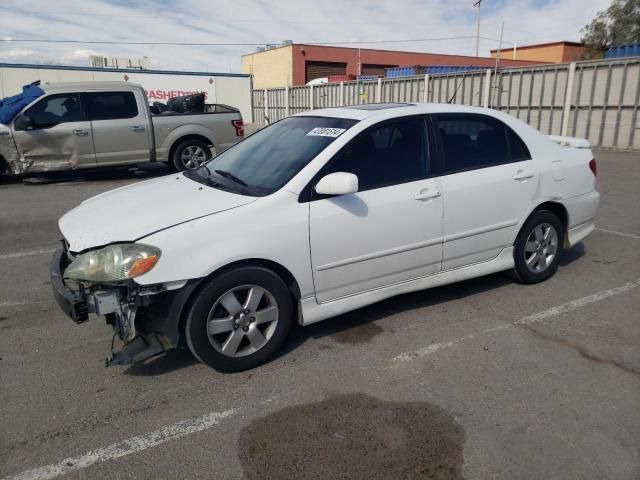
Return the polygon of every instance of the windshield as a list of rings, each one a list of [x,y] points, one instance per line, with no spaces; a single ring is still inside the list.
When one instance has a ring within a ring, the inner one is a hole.
[[[354,125],[358,121],[350,119],[319,117],[290,117],[273,124],[257,132],[231,148],[215,157],[200,169],[185,173],[189,178],[214,187],[230,190],[246,195],[265,196],[278,190],[347,129]]]

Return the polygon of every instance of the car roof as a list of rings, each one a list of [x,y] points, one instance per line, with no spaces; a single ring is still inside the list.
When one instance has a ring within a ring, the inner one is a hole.
[[[123,90],[129,90],[133,88],[140,88],[140,85],[136,83],[121,81],[89,81],[85,82],[72,82],[50,83],[42,83],[38,86],[46,93],[77,91],[106,90],[110,89]]]
[[[345,118],[360,120],[375,116],[405,116],[416,114],[441,113],[495,113],[495,110],[478,107],[465,106],[452,104],[434,103],[371,103],[367,104],[339,107],[326,108],[303,112],[294,116],[315,116]]]

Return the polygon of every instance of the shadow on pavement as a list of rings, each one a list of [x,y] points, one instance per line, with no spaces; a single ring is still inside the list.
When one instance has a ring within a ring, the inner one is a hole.
[[[429,307],[456,300],[473,296],[514,283],[508,272],[501,272],[494,274],[434,288],[406,294],[391,298],[368,306],[309,326],[303,327],[296,325],[289,336],[288,341],[278,353],[276,357],[284,356],[299,347],[311,338],[316,339],[331,337],[335,342],[353,344],[366,343],[379,334],[383,333],[384,329],[375,324],[377,320],[407,311]],[[572,248],[565,251],[560,263],[560,267],[565,267],[581,257],[585,254],[584,244],[580,243]]]
[[[166,374],[186,368],[198,363],[198,360],[187,350],[172,350],[141,363],[134,364],[128,367],[123,373],[130,376],[154,376]]]
[[[137,178],[144,179],[167,175],[176,171],[163,162],[156,162],[142,165],[117,168],[112,167],[103,169],[63,172],[49,172],[39,173],[27,176],[0,176],[0,186],[14,184],[36,185],[49,184],[68,182],[87,182],[113,180],[133,179]]]

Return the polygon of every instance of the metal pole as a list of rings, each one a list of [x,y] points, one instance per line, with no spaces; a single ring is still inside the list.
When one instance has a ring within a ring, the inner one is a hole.
[[[374,100],[378,103],[381,103],[382,101],[382,79],[381,77],[377,79],[376,96],[376,100]]]
[[[480,27],[480,12],[481,4],[482,0],[477,0],[473,5],[478,8],[477,9],[477,13],[476,32],[476,49],[475,56],[478,57],[479,55],[479,49]]]
[[[515,42],[513,45],[513,60],[516,60],[517,46],[517,45]]]
[[[249,87],[250,95],[251,107],[251,111],[250,120],[252,124],[255,123],[255,114],[254,110],[256,106],[255,103],[254,95],[253,82],[253,75],[252,72],[249,78],[250,80]]]
[[[290,103],[289,97],[290,93],[290,89],[289,86],[286,86],[285,89],[285,115],[287,118],[290,114],[290,107],[289,103]]]
[[[427,103],[429,99],[429,75],[425,73],[424,78],[424,85],[423,98],[423,102]]]
[[[488,108],[489,106],[490,91],[491,79],[492,70],[487,68],[486,72],[485,83],[483,90],[483,98],[482,105],[484,108]]]
[[[266,123],[269,124],[268,113],[268,90],[264,88],[263,92],[264,106],[264,118]]]
[[[569,118],[571,109],[571,105],[573,94],[574,83],[576,67],[576,63],[573,62],[569,65],[569,69],[567,83],[562,120],[561,129],[561,136],[567,136],[568,132]]]
[[[309,109],[312,110],[314,109],[314,85],[312,84],[310,85],[309,86],[309,96],[310,98]]]

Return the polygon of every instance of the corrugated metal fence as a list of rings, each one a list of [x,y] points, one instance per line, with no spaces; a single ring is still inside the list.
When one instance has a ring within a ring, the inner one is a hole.
[[[263,124],[276,121],[289,115],[319,108],[377,102],[434,102],[489,107],[501,110],[522,120],[544,133],[587,138],[594,146],[622,150],[640,150],[640,119],[638,115],[638,106],[640,99],[640,57],[625,58],[511,69],[506,69],[438,75],[428,75],[399,78],[381,78],[374,81],[347,82],[252,91],[252,104],[253,122]]]

